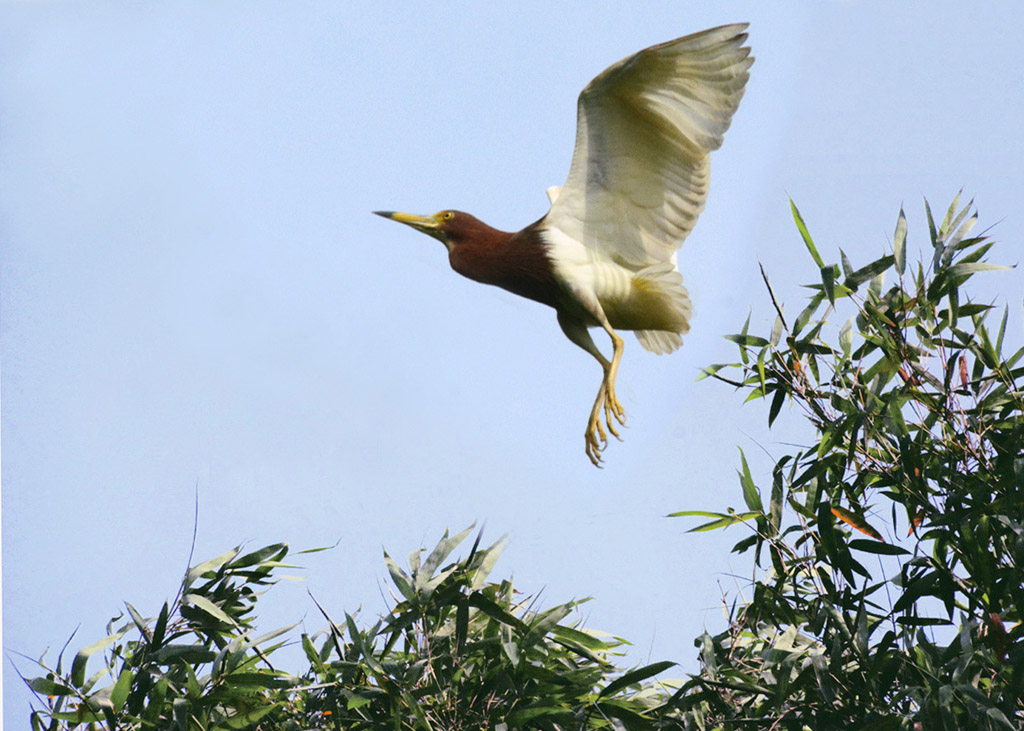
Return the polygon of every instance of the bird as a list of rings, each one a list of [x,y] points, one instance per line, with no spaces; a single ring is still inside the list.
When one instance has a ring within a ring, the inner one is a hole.
[[[611,65],[587,84],[578,97],[575,147],[566,183],[546,189],[550,205],[547,214],[516,233],[498,230],[463,211],[448,209],[426,216],[390,211],[373,211],[378,215],[409,226],[439,240],[445,245],[452,270],[474,281],[492,285],[553,308],[564,336],[599,361],[603,374],[584,432],[584,450],[592,464],[601,468],[609,434],[619,439],[627,415],[614,390],[625,343],[618,331],[633,331],[642,348],[660,355],[677,351],[690,327],[692,306],[678,267],[677,252],[704,207],[709,188],[709,152],[719,148],[744,93],[754,59],[746,43],[748,23],[719,26],[645,48]],[[606,357],[591,338],[590,328],[601,328],[611,340],[612,358]]]

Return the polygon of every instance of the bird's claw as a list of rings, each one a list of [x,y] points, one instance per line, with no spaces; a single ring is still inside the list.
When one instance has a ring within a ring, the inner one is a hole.
[[[602,468],[602,461],[601,452],[606,444],[605,440],[602,445],[601,439],[597,434],[595,429],[589,427],[585,436],[586,444],[586,454],[595,467]]]
[[[585,451],[591,462],[598,468],[602,467],[602,459],[601,454],[608,445],[608,432],[621,441],[621,437],[615,425],[615,421],[621,426],[625,426],[625,411],[614,395],[614,391],[609,388],[607,383],[602,383],[588,422],[588,426],[585,435]],[[607,427],[607,433],[601,422],[601,414],[604,410],[604,420]]]
[[[595,407],[592,411],[585,434],[585,450],[588,457],[594,466],[602,468],[602,460],[601,453],[607,445],[607,436],[602,426],[600,418],[600,411],[596,402]]]
[[[615,396],[613,389],[604,386],[604,405],[605,419],[608,429],[615,437],[621,441],[621,438],[614,424],[616,420],[620,426],[626,426],[625,414],[625,410]]]

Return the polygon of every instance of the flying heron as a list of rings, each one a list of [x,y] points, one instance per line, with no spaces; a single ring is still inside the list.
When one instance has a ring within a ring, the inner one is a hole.
[[[719,147],[742,98],[753,58],[745,45],[747,24],[733,24],[710,29],[647,48],[610,66],[587,85],[579,96],[575,149],[566,184],[549,188],[550,209],[542,218],[516,233],[500,231],[463,212],[448,209],[427,217],[389,211],[377,213],[439,239],[447,248],[451,267],[459,274],[553,307],[564,335],[599,361],[604,373],[585,430],[585,452],[593,464],[600,467],[609,432],[619,438],[617,425],[625,426],[625,412],[614,391],[625,343],[616,330],[632,330],[643,348],[661,355],[680,348],[691,317],[691,303],[677,264],[677,252],[704,207],[709,185],[709,152]],[[600,326],[611,339],[613,351],[610,361],[597,347],[587,329]]]

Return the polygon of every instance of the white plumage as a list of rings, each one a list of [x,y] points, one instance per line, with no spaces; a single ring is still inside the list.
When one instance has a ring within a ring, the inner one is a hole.
[[[636,329],[642,346],[655,352],[670,352],[678,348],[688,327],[690,305],[674,255],[692,229],[709,193],[709,152],[719,147],[742,97],[753,59],[744,45],[746,24],[735,24],[712,29],[648,48],[609,67],[587,85],[579,97],[576,145],[568,179],[555,198],[541,225],[546,231],[557,276],[574,293],[589,285],[614,329]],[[646,306],[648,284],[665,303],[655,318]],[[643,321],[672,325],[652,333]],[[602,324],[593,312],[591,325]],[[630,317],[637,308],[645,314]]]
[[[609,432],[617,437],[616,423],[625,424],[625,412],[614,393],[624,342],[615,330],[633,330],[644,349],[667,354],[679,348],[689,327],[691,304],[677,266],[676,251],[693,227],[705,203],[709,182],[709,152],[718,148],[742,97],[752,59],[746,46],[745,24],[718,27],[648,48],[609,67],[586,86],[579,97],[575,150],[566,185],[547,188],[551,210],[540,220],[516,233],[498,231],[462,211],[446,210],[427,217],[385,210],[378,214],[415,228],[445,243],[452,268],[469,279],[494,285],[553,307],[564,334],[600,362],[604,375],[585,432],[586,454],[598,466]],[[601,326],[611,338],[614,353],[609,361],[595,345],[587,328]]]
[[[609,67],[586,86],[579,97],[575,149],[566,185],[547,189],[552,208],[539,223],[556,277],[565,294],[558,322],[569,339],[596,357],[606,372],[586,430],[587,454],[596,465],[607,439],[599,416],[603,407],[608,430],[617,436],[613,419],[624,425],[624,411],[615,397],[614,386],[623,343],[614,330],[633,330],[643,348],[659,354],[676,351],[689,327],[692,306],[678,269],[676,253],[703,209],[709,188],[709,153],[720,145],[741,100],[753,60],[745,44],[745,23],[711,29],[647,48]],[[594,344],[586,328],[601,325],[612,339],[614,353],[609,362]]]

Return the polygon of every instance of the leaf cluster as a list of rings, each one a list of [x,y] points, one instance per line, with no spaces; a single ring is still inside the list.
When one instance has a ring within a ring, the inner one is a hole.
[[[815,432],[811,443],[776,460],[769,484],[758,487],[741,451],[740,481],[747,511],[676,513],[714,517],[694,531],[744,523],[752,532],[735,545],[736,552],[753,552],[756,565],[751,599],[732,604],[728,631],[698,639],[702,671],[687,687],[685,708],[703,724],[729,727],[910,729],[1017,728],[1024,720],[1024,652],[1021,610],[1024,605],[1024,393],[1024,348],[1004,356],[1007,309],[993,331],[986,322],[994,307],[970,301],[966,284],[978,272],[1003,268],[983,260],[993,244],[985,236],[971,236],[978,215],[956,199],[938,226],[926,202],[932,260],[909,268],[906,257],[907,221],[901,209],[889,254],[858,268],[839,250],[840,263],[826,265],[795,204],[793,218],[819,275],[804,309],[789,319],[762,268],[775,319],[770,333],[751,334],[748,321],[731,339],[739,348],[739,362],[713,365],[703,371],[768,404],[768,424],[773,425],[785,404],[802,413]]]
[[[301,633],[298,639],[309,664],[304,673],[290,674],[275,668],[270,658],[295,625],[253,638],[252,611],[258,592],[272,582],[289,549],[277,544],[242,556],[238,549],[189,569],[176,601],[165,604],[155,619],[145,619],[129,604],[127,622],[112,620],[107,637],[79,651],[67,672],[60,658],[52,669],[40,660],[45,674],[27,681],[43,705],[31,714],[33,729],[103,728],[108,729],[439,729],[655,729],[670,706],[671,689],[648,680],[674,664],[665,661],[625,671],[613,664],[625,641],[585,629],[570,619],[581,602],[574,601],[545,610],[516,592],[510,580],[487,581],[507,541],[481,549],[479,535],[466,557],[446,564],[451,554],[469,536],[469,530],[452,537],[447,534],[425,558],[419,550],[410,554],[408,571],[384,554],[396,595],[393,610],[368,628],[348,613],[338,622],[314,599],[328,626],[316,634]],[[104,667],[87,677],[86,664],[102,650]]]
[[[254,610],[259,595],[275,582],[274,571],[290,565],[283,563],[289,547],[277,543],[245,554],[238,548],[188,569],[174,601],[164,603],[156,617],[144,617],[132,604],[125,602],[125,612],[110,620],[107,636],[79,650],[65,671],[62,650],[53,668],[43,658],[37,662],[45,674],[26,681],[44,705],[30,715],[33,730],[86,727],[116,729],[167,728],[246,728],[281,706],[267,691],[297,685],[300,679],[274,668],[269,659],[291,626],[255,637]],[[103,666],[93,673],[86,672],[89,660],[102,654]]]
[[[739,360],[703,371],[765,405],[771,427],[786,406],[805,417],[814,437],[775,460],[769,476],[757,477],[741,449],[738,474],[745,510],[685,511],[672,515],[707,518],[694,532],[744,525],[750,531],[733,548],[753,558],[749,594],[727,605],[728,628],[696,639],[701,669],[684,684],[652,680],[673,663],[660,662],[626,671],[614,665],[625,641],[584,629],[574,618],[579,600],[546,609],[515,591],[511,581],[488,579],[507,541],[481,548],[479,535],[464,558],[450,560],[471,531],[444,537],[431,552],[412,552],[405,569],[384,553],[394,592],[392,611],[368,627],[349,613],[336,620],[317,602],[327,629],[292,636],[295,625],[257,635],[253,611],[259,594],[275,582],[289,550],[283,543],[247,553],[237,549],[188,569],[176,598],[147,619],[130,604],[109,624],[107,636],[79,651],[66,669],[63,652],[29,683],[41,705],[31,713],[32,729],[182,729],[448,729],[858,729],[869,731],[1024,728],[1024,383],[1024,348],[1006,354],[1008,309],[990,329],[991,305],[971,301],[969,281],[980,272],[1002,268],[985,260],[993,242],[973,233],[978,215],[956,199],[938,224],[926,202],[930,257],[908,266],[906,216],[897,217],[891,252],[857,268],[840,249],[838,263],[826,264],[798,209],[791,205],[796,227],[815,267],[808,304],[790,318],[762,268],[775,323],[764,335],[750,332],[750,319],[732,336]],[[300,645],[309,667],[294,674],[277,669],[270,659],[289,640]]]

